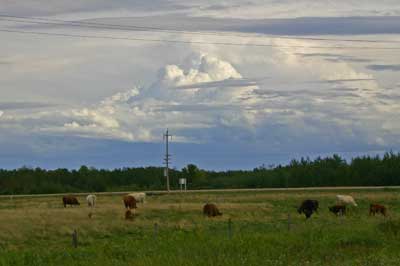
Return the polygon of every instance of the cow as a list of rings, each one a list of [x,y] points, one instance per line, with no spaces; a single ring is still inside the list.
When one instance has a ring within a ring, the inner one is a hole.
[[[318,201],[317,200],[313,200],[307,199],[306,201],[305,199],[297,210],[299,214],[304,213],[306,217],[306,219],[310,218],[313,213],[318,211],[319,205]]]
[[[374,215],[374,217],[376,213],[380,213],[384,216],[386,216],[387,210],[385,206],[377,204],[370,204],[369,215]]]
[[[97,197],[95,195],[91,194],[87,196],[86,199],[87,203],[89,207],[94,208],[95,206]]]
[[[130,195],[126,195],[123,197],[123,201],[126,209],[130,210],[131,209],[136,209],[137,207],[136,203],[136,199],[132,196]]]
[[[349,195],[336,195],[337,205],[349,205],[358,206],[353,197]]]
[[[346,210],[346,206],[344,205],[335,205],[330,207],[329,206],[329,211],[333,213],[337,216],[339,215],[339,214],[343,216],[344,214],[345,216]]]
[[[209,217],[221,216],[222,214],[218,209],[216,205],[211,203],[208,203],[204,205],[203,210],[203,215],[207,215]]]
[[[144,192],[135,192],[137,193],[133,193],[127,194],[133,196],[135,199],[138,204],[138,202],[143,203],[145,203],[146,193]]]
[[[64,207],[66,207],[68,205],[80,205],[80,204],[75,196],[63,196],[63,199],[62,197]]]
[[[134,213],[130,212],[132,211],[128,209],[127,211],[126,209],[125,215],[125,219],[128,220],[133,220],[134,216]]]

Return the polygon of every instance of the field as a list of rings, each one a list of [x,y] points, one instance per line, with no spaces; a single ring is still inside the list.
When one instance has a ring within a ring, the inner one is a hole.
[[[309,191],[189,193],[148,196],[146,204],[139,204],[136,218],[132,221],[125,220],[121,196],[99,196],[92,219],[88,219],[89,209],[86,205],[83,197],[79,197],[82,206],[63,208],[60,197],[0,199],[0,265],[135,265],[139,266],[150,265],[400,265],[400,190],[383,189],[376,191],[359,190],[349,191]],[[342,218],[332,215],[327,208],[333,204],[337,193],[344,193],[353,195],[360,206],[350,209],[348,215]],[[296,213],[296,208],[302,200],[308,198],[317,199],[320,203],[320,212],[308,220]],[[201,210],[205,202],[215,202],[223,213],[222,217],[209,219],[203,216]],[[368,217],[368,206],[372,201],[386,205],[390,215],[386,218],[380,216]],[[72,233],[76,229],[78,234],[78,248],[72,246]]]

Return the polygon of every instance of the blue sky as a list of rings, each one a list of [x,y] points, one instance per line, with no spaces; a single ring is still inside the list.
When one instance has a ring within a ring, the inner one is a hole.
[[[56,3],[48,0],[34,1],[0,1],[0,15],[68,21],[178,30],[174,31],[152,30],[142,31],[29,23],[28,19],[0,17],[0,29],[29,32],[60,33],[74,35],[110,36],[118,39],[84,38],[22,34],[14,32],[0,32],[0,168],[12,168],[24,165],[51,168],[61,167],[76,168],[83,164],[104,168],[150,165],[161,165],[163,153],[162,135],[167,127],[173,135],[171,147],[173,167],[180,168],[191,162],[208,169],[236,169],[288,162],[293,158],[323,156],[338,153],[347,158],[363,154],[379,154],[400,148],[400,50],[396,50],[400,42],[400,3],[396,0],[368,1],[271,1],[204,1],[179,0],[163,1],[77,1]],[[174,43],[135,41],[121,38],[179,40],[187,43]],[[222,42],[246,44],[242,46],[216,45]]]

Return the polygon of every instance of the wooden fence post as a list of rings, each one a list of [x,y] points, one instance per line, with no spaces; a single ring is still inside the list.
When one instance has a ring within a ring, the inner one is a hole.
[[[78,240],[77,231],[76,228],[72,234],[72,244],[74,248],[77,248],[78,246]]]
[[[154,239],[156,239],[158,235],[158,225],[156,222],[154,225]]]
[[[340,212],[340,223],[343,224],[344,222],[344,213],[342,212]]]
[[[228,236],[230,240],[232,237],[232,222],[231,218],[229,218],[228,223]]]

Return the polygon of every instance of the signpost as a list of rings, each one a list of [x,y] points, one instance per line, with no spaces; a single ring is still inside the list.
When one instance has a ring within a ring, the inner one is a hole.
[[[179,178],[179,179],[180,190],[182,191],[184,187],[185,192],[187,189],[187,179],[185,178]]]

